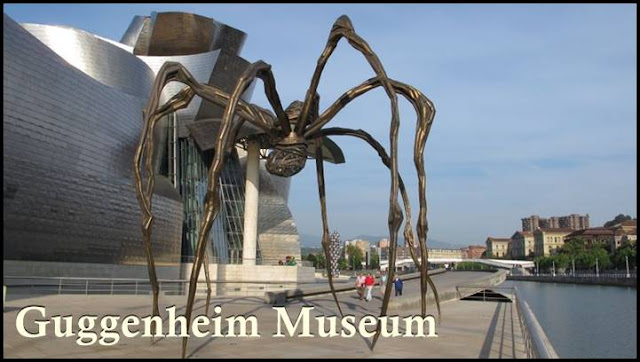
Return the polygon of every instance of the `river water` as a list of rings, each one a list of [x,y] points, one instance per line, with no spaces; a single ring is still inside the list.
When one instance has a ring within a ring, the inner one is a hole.
[[[527,301],[547,335],[558,355],[563,358],[637,358],[637,288],[624,287],[546,283],[519,281],[507,281],[502,285],[516,285],[520,296]]]

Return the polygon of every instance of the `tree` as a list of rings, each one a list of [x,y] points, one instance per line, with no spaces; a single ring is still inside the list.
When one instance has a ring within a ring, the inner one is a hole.
[[[539,257],[535,257],[534,262],[537,263],[538,267],[540,271],[551,270],[552,266],[552,259],[549,257],[537,256]]]
[[[564,253],[560,254],[552,255],[550,258],[552,262],[552,267],[555,262],[555,266],[556,270],[562,274],[570,264],[571,260],[568,254],[562,254]]]
[[[354,245],[348,245],[346,249],[346,253],[348,256],[348,265],[356,270],[358,270],[362,269],[362,262],[364,259],[363,253],[362,252],[359,248]]]
[[[341,270],[345,270],[349,268],[349,265],[347,261],[344,257],[340,257],[338,261],[338,268]]]
[[[495,258],[493,254],[488,250],[486,250],[482,253],[481,258],[486,259],[493,259]]]
[[[306,260],[311,262],[314,267],[316,267],[317,259],[315,254],[311,253],[307,255],[302,255],[302,260]]]
[[[594,244],[594,245],[595,246],[590,249],[590,253],[592,253],[594,257],[597,261],[598,267],[600,270],[609,268],[612,264],[610,260],[609,252],[603,247],[598,244]]]
[[[380,265],[379,258],[379,254],[377,253],[373,253],[372,255],[371,253],[370,264],[370,268],[373,269],[378,269]]]
[[[559,253],[566,254],[570,257],[575,259],[579,254],[586,251],[586,243],[584,239],[580,237],[576,237],[565,242],[563,246],[558,250]]]
[[[604,227],[610,227],[617,224],[621,223],[628,220],[632,220],[632,217],[628,215],[618,214],[614,219],[609,221],[604,224]]]
[[[316,263],[313,265],[318,269],[325,269],[326,267],[326,259],[324,253],[317,253],[319,254],[315,255],[315,259]]]
[[[622,270],[626,269],[627,259],[629,268],[632,269],[637,266],[637,243],[632,243],[627,240],[617,249],[612,257],[612,261],[616,268]]]

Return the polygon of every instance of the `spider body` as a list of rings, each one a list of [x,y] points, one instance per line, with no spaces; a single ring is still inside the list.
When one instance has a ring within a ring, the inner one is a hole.
[[[262,131],[253,137],[261,140],[261,148],[271,149],[265,162],[268,173],[284,177],[294,176],[303,169],[308,158],[315,158],[323,229],[322,243],[326,260],[331,260],[329,249],[330,239],[326,206],[323,162],[327,159],[322,146],[329,136],[350,136],[363,140],[377,152],[383,164],[390,170],[391,182],[389,202],[389,274],[382,303],[381,316],[386,315],[392,287],[398,232],[403,221],[405,222],[404,235],[414,262],[420,271],[421,307],[422,317],[426,316],[426,300],[427,286],[431,286],[439,312],[438,294],[427,272],[427,258],[426,236],[427,230],[426,179],[423,152],[435,113],[434,105],[417,89],[388,77],[379,59],[366,42],[355,31],[348,17],[342,15],[333,25],[324,50],[320,57],[304,100],[292,102],[286,110],[281,105],[270,66],[260,60],[251,64],[238,80],[233,92],[229,94],[213,85],[198,83],[181,64],[173,62],[166,62],[158,73],[143,117],[145,122],[134,160],[134,172],[138,198],[142,211],[143,244],[146,251],[153,294],[153,313],[158,316],[158,287],[151,247],[151,230],[153,219],[151,204],[154,181],[152,162],[154,149],[153,130],[160,118],[187,106],[195,95],[225,108],[215,140],[215,152],[209,172],[209,179],[190,279],[185,318],[191,320],[197,282],[200,270],[204,266],[207,287],[206,314],[210,303],[211,285],[206,250],[209,232],[220,209],[220,175],[228,154],[240,140],[238,133],[244,122],[249,122]],[[347,91],[324,111],[319,112],[319,96],[316,91],[325,65],[341,38],[346,38],[351,45],[366,58],[376,76]],[[346,128],[323,128],[351,101],[377,87],[382,87],[389,98],[391,106],[390,153],[366,131]],[[417,116],[414,150],[414,162],[418,176],[418,196],[420,207],[416,226],[417,242],[414,236],[409,197],[398,171],[397,153],[399,120],[397,103],[398,93],[412,104]],[[275,114],[259,106],[242,101],[240,97],[257,77],[263,81],[267,98]],[[163,87],[171,80],[185,84],[184,88],[163,105],[158,104]],[[332,294],[342,316],[342,311],[333,284],[331,266],[327,262],[327,275]],[[382,328],[379,323],[371,346],[373,350]],[[142,165],[143,157],[147,178],[146,189],[143,184]],[[187,337],[183,337],[182,356],[186,357]],[[400,194],[405,213],[397,201]]]
[[[311,140],[304,138],[304,129],[298,130],[296,126],[300,118],[304,105],[302,101],[296,100],[291,103],[284,112],[291,126],[290,132],[286,134],[287,130],[283,129],[279,131],[287,135],[278,140],[267,157],[266,168],[271,174],[283,177],[290,177],[300,172],[305,166],[308,155],[308,145]],[[313,106],[310,110],[306,118],[312,122],[318,118],[318,104],[319,96],[316,94],[313,100]]]

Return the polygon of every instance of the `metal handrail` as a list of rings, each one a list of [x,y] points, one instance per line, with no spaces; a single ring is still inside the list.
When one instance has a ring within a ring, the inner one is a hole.
[[[24,288],[35,292],[57,294],[107,294],[111,295],[118,294],[147,294],[151,292],[151,285],[148,279],[122,278],[64,277],[18,276],[3,276],[4,285],[11,288]],[[220,292],[232,291],[237,292],[241,290],[249,292],[260,292],[281,291],[304,284],[317,284],[313,282],[308,282],[292,280],[212,280],[210,284]],[[189,280],[183,279],[159,279],[158,283],[160,292],[168,293],[183,294],[188,286]],[[206,284],[206,280],[198,280],[198,289],[202,290]]]
[[[540,358],[544,359],[553,358],[559,358],[547,336],[537,319],[525,300],[519,297],[518,287],[514,286],[484,285],[486,286],[474,285],[461,285],[456,287],[456,295],[460,300],[462,296],[459,289],[464,288],[477,290],[496,289],[508,289],[513,291],[513,302],[516,306],[520,328],[522,332],[526,353],[528,358]],[[483,296],[483,300],[489,300],[492,298],[487,298]]]
[[[604,278],[608,277],[623,278],[637,278],[637,273],[631,273],[628,274],[624,273],[611,273],[601,272],[597,273],[593,272],[587,273],[577,273],[573,274],[570,272],[561,273],[557,272],[555,273],[534,273],[527,275],[516,275],[519,277],[525,277],[548,276],[552,276],[573,277],[577,278],[586,277],[597,277]]]
[[[235,263],[228,261],[232,258],[223,258],[215,256],[213,257],[209,256],[209,264],[241,265],[243,261],[252,261],[256,265],[279,266],[306,266],[313,267],[313,261],[304,260],[295,257],[295,265],[290,265],[286,264],[286,257],[280,258],[244,258],[241,257],[235,261],[239,263]],[[191,255],[185,256],[181,256],[181,263],[192,263],[195,257]],[[281,262],[284,264],[279,264]]]
[[[525,345],[527,352],[528,358],[555,359],[559,358],[559,357],[537,319],[525,300],[516,297],[515,303],[520,323],[525,339]]]

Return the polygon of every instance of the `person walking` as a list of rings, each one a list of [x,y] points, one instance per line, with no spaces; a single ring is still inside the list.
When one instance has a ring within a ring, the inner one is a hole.
[[[384,295],[386,288],[387,276],[386,271],[382,271],[381,273],[380,280],[380,284],[381,294]]]
[[[375,284],[375,279],[371,273],[372,272],[369,272],[365,279],[366,295],[365,299],[367,300],[365,301],[370,301],[372,298],[372,291],[373,287]]]
[[[394,281],[395,292],[395,296],[402,296],[403,284],[403,282],[401,278],[400,277],[396,277]]]
[[[358,273],[356,279],[355,285],[357,294],[360,300],[362,300],[364,296],[364,289],[365,277],[361,274],[363,273]]]

